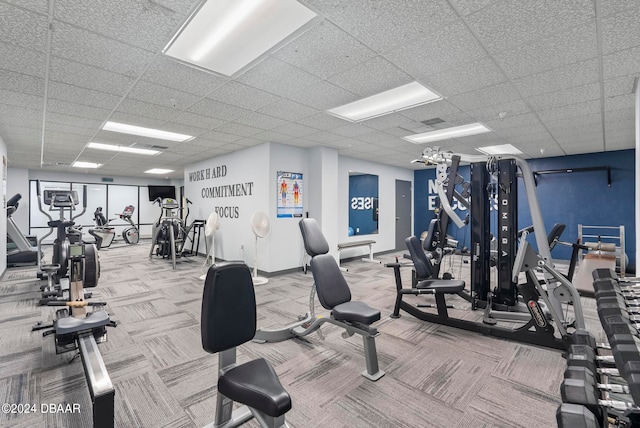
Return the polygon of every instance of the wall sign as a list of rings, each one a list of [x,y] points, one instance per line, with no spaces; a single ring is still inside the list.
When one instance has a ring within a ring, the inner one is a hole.
[[[200,193],[202,199],[226,199],[253,195],[254,186],[254,182],[223,184],[216,181],[215,185],[202,187]],[[188,180],[191,182],[218,180],[227,176],[227,165],[219,165],[209,168],[205,168],[188,173]],[[213,208],[220,218],[239,218],[240,211],[238,206],[230,205],[225,206],[221,205]]]

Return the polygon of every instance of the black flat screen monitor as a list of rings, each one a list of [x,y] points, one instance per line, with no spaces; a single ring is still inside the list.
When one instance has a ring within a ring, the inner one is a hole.
[[[149,185],[148,188],[149,197],[149,201],[153,202],[158,198],[164,199],[165,198],[171,198],[176,199],[176,191],[175,186],[169,186]]]

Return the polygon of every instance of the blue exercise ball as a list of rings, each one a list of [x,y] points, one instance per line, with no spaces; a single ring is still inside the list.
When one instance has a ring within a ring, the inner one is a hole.
[[[351,227],[349,227],[348,230],[348,236],[353,236],[355,233],[353,228]]]

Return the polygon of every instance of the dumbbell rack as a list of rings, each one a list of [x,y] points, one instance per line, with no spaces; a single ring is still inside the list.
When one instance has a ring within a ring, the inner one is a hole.
[[[626,280],[618,278],[611,269],[596,269],[593,273],[595,295],[598,315],[608,340],[607,344],[596,344],[593,336],[587,330],[579,330],[574,335],[567,354],[567,367],[561,389],[563,403],[558,409],[556,414],[558,426],[575,428],[582,427],[590,428],[616,426],[623,427],[640,426],[640,338],[639,334],[640,318],[640,277]]]

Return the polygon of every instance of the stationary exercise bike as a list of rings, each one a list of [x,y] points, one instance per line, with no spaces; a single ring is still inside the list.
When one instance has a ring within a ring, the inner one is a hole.
[[[95,238],[96,245],[98,249],[104,248],[108,248],[115,239],[115,228],[109,224],[111,220],[107,221],[102,211],[102,207],[98,207],[94,213],[94,221],[97,227],[89,230],[89,234]],[[115,214],[121,219],[129,223],[130,227],[125,228],[122,232],[123,241],[128,244],[137,244],[139,241],[139,231],[131,219],[136,208],[132,205],[126,206],[121,214]]]
[[[43,289],[43,299],[39,302],[43,304],[55,300],[68,300],[69,279],[68,274],[70,262],[70,245],[75,244],[83,247],[83,282],[86,287],[93,287],[97,285],[100,273],[97,249],[94,244],[87,244],[82,241],[81,230],[73,228],[75,224],[74,220],[84,214],[87,204],[87,186],[83,185],[83,209],[78,215],[72,215],[79,203],[77,191],[73,190],[47,189],[41,194],[40,181],[36,182],[38,209],[49,219],[47,223],[50,229],[48,233],[41,237],[38,241],[38,252],[42,254],[42,244],[46,238],[56,231],[56,238],[53,244],[53,254],[51,264],[45,264],[41,258],[38,259],[38,278],[48,277],[48,284]],[[55,221],[49,212],[58,211],[60,217]],[[43,204],[49,206],[48,212],[43,208]],[[67,210],[70,220],[64,218]]]

